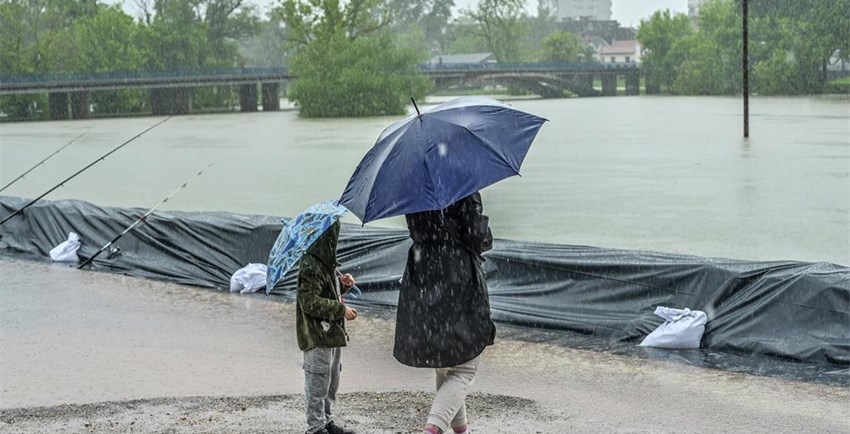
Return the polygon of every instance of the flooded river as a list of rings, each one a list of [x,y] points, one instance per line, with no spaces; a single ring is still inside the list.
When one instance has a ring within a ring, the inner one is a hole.
[[[627,97],[513,101],[514,106],[549,119],[529,152],[520,177],[508,179],[482,192],[496,237],[617,248],[654,250],[745,259],[785,259],[850,263],[850,99],[838,97],[760,98],[752,99],[751,140],[741,139],[740,98]],[[234,211],[239,213],[291,216],[314,202],[338,198],[360,159],[393,118],[312,120],[299,118],[294,110],[271,113],[175,116],[51,194],[48,199],[77,198],[103,205],[151,207],[210,162],[216,165],[170,200],[162,209]],[[33,198],[116,146],[162,118],[133,118],[0,124],[0,186],[4,184],[85,130],[88,134],[2,194]],[[390,218],[373,224],[398,227],[404,221]]]

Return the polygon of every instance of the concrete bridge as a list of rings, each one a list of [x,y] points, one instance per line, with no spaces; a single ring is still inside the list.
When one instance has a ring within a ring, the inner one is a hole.
[[[537,63],[515,64],[481,64],[458,66],[448,65],[420,66],[420,71],[431,77],[435,84],[436,89],[443,89],[473,81],[505,83],[531,92],[546,98],[564,97],[568,94],[579,96],[617,96],[617,83],[619,78],[625,78],[626,95],[638,95],[640,86],[640,70],[636,64],[610,64],[594,63]],[[601,80],[601,90],[597,90],[594,86],[595,79]]]
[[[224,85],[239,87],[240,109],[247,112],[257,111],[260,99],[264,111],[279,110],[280,85],[294,78],[287,68],[236,68],[161,72],[100,73],[71,73],[23,76],[0,76],[0,95],[49,93],[50,117],[54,119],[85,118],[89,116],[89,92],[96,91],[126,89],[149,89],[153,114],[179,114],[190,113],[192,109],[191,98],[193,87]],[[635,64],[563,63],[493,64],[421,65],[419,71],[434,80],[436,90],[448,89],[453,86],[472,83],[500,83],[526,90],[546,98],[555,98],[569,95],[586,96],[615,96],[619,77],[625,79],[625,95],[638,95],[640,83],[640,70]],[[601,83],[601,90],[594,88],[594,82],[597,78]]]

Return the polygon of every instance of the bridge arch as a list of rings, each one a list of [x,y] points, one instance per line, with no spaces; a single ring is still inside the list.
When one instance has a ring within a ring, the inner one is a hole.
[[[593,76],[589,74],[561,74],[520,72],[516,73],[506,73],[501,72],[495,73],[471,74],[446,78],[434,77],[435,89],[442,90],[472,82],[481,82],[499,84],[504,84],[536,94],[544,98],[560,98],[572,95],[585,97],[590,96],[600,96],[601,92],[593,88]]]

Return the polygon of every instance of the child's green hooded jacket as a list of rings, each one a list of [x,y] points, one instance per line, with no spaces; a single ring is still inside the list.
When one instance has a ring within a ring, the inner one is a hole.
[[[347,339],[345,328],[345,306],[340,300],[340,286],[335,271],[337,265],[336,252],[340,223],[336,222],[310,247],[301,261],[298,274],[296,312],[297,318],[297,341],[301,351],[307,351],[317,347],[333,348],[345,346]]]

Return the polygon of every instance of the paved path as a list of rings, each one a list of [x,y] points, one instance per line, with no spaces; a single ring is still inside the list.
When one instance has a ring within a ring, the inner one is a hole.
[[[297,422],[278,426],[283,413],[300,417],[299,400],[303,380],[294,329],[294,306],[289,303],[103,273],[83,272],[61,265],[0,258],[0,409],[0,431],[14,432],[64,426],[72,432],[100,429],[110,416],[142,432],[156,432],[173,425],[178,433],[182,416],[199,421],[200,413],[234,425],[209,424],[209,432],[246,422],[245,430],[297,429]],[[562,347],[557,345],[501,339],[486,351],[473,391],[479,395],[471,416],[485,432],[508,432],[518,424],[542,432],[850,432],[850,388],[793,382]],[[416,392],[429,391],[433,381],[431,372],[402,366],[391,357],[393,322],[367,312],[349,325],[350,346],[344,350],[341,407],[353,412],[346,416],[367,432],[407,428],[388,426],[394,417],[372,417],[386,403],[388,410],[427,405],[427,396]],[[90,406],[22,412],[16,408],[131,400],[165,398],[136,405],[112,404],[99,410]],[[222,410],[202,399],[173,399],[199,396],[222,397],[274,396],[266,399],[247,399],[247,407],[258,419],[242,418],[237,398],[227,398]],[[11,416],[27,422],[32,425],[7,425]],[[423,409],[411,408],[408,422],[417,418]],[[161,414],[163,407],[179,408],[166,417]],[[34,417],[50,413],[53,421]],[[149,416],[137,418],[139,411]]]

